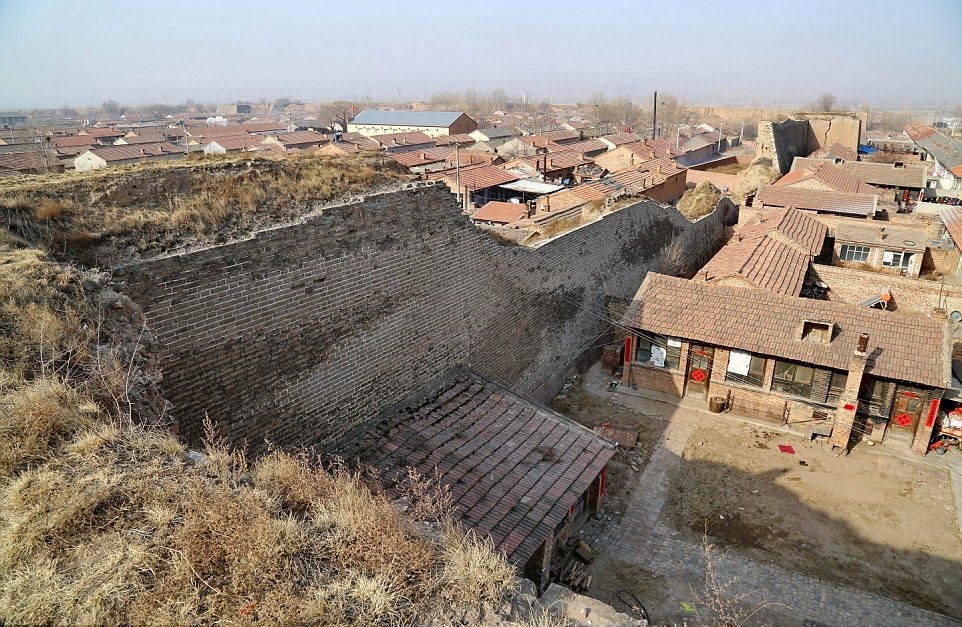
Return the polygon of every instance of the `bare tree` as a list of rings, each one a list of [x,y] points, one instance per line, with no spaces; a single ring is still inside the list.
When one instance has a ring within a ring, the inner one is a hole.
[[[816,99],[814,107],[817,111],[824,111],[826,112],[835,110],[835,106],[837,102],[837,97],[833,94],[829,92],[825,92]]]
[[[111,99],[103,102],[101,106],[101,110],[110,117],[116,117],[123,114],[126,109],[116,101]]]
[[[506,92],[503,88],[498,88],[493,90],[491,95],[495,109],[499,111],[504,111],[508,101],[508,97]]]

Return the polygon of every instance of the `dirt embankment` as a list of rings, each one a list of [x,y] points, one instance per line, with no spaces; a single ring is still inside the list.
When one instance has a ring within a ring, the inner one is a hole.
[[[394,161],[380,156],[326,157],[305,154],[297,155],[205,158],[110,168],[96,172],[20,177],[0,181],[0,206],[10,241],[50,251],[59,258],[91,267],[102,267],[192,247],[207,246],[247,236],[266,227],[291,222],[317,209],[364,194],[395,188],[410,178]]]

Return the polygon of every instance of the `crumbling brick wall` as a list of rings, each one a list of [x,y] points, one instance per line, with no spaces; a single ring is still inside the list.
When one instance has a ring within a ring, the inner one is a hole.
[[[454,365],[465,365],[521,393],[548,399],[560,385],[567,368],[611,328],[605,312],[609,298],[631,299],[663,247],[674,238],[691,259],[704,260],[721,245],[722,223],[738,210],[728,205],[692,225],[676,211],[646,201],[621,210],[534,249],[504,245],[472,226],[446,188],[430,185],[383,194],[327,209],[296,224],[260,232],[250,239],[139,263],[115,270],[114,279],[141,305],[164,348],[163,390],[189,439],[197,440],[206,414],[236,443],[247,441],[256,452],[266,440],[282,445],[325,445],[418,389]]]

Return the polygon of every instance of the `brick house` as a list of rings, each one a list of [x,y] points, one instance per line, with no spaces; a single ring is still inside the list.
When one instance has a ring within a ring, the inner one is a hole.
[[[833,230],[834,238],[833,264],[845,267],[860,267],[878,272],[917,278],[920,274],[927,251],[927,245],[931,238],[924,230],[893,226],[880,222],[870,224],[860,220],[839,220]]]
[[[598,156],[594,159],[594,163],[608,172],[617,172],[622,170],[635,168],[650,160],[660,157],[679,158],[683,153],[675,149],[671,142],[662,139],[639,141],[621,145]],[[601,138],[603,142],[606,138]]]
[[[812,425],[813,431],[830,436],[833,446],[849,447],[852,436],[891,440],[924,455],[927,450],[943,391],[951,386],[951,361],[949,333],[945,321],[880,311],[846,303],[796,298],[764,290],[728,287],[649,273],[624,317],[632,332],[626,340],[624,384],[707,401],[709,396],[727,398],[736,413],[778,422]]]
[[[184,148],[165,142],[148,144],[104,147],[91,149],[84,152],[74,160],[74,168],[79,171],[83,171],[101,169],[108,166],[123,165],[149,161],[157,161],[183,158],[185,152]]]
[[[347,123],[347,131],[369,136],[405,132],[422,132],[431,137],[456,134],[468,134],[478,129],[478,124],[464,112],[426,111],[401,111],[363,110]]]
[[[606,466],[614,453],[614,446],[568,418],[463,369],[454,369],[397,407],[390,409],[347,435],[329,451],[350,463],[360,462],[378,471],[389,494],[403,487],[409,467],[430,478],[438,472],[441,485],[450,490],[454,503],[453,514],[464,526],[492,539],[494,546],[542,590],[548,586],[553,554],[599,508],[605,492]]]

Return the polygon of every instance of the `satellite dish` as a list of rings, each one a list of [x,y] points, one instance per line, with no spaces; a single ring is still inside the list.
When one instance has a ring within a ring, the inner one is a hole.
[[[962,312],[961,312],[957,310],[956,311],[952,311],[949,316],[950,320],[954,322],[958,322],[962,321]]]

